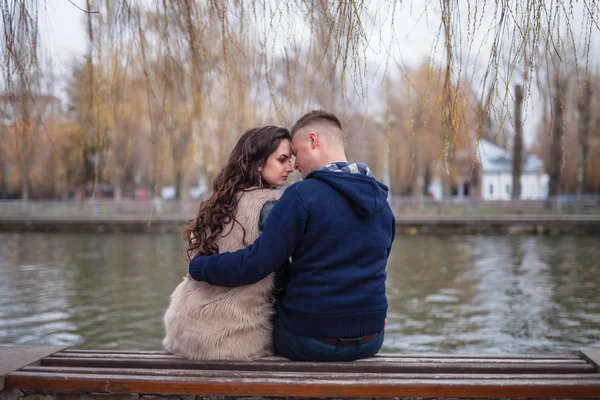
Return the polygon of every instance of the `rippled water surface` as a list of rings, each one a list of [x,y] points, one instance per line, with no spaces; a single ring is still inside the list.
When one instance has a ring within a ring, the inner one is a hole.
[[[600,237],[475,236],[397,236],[388,268],[388,297],[390,305],[385,346],[385,352],[564,354],[581,348],[600,347]],[[181,256],[182,242],[178,235],[10,234],[0,234],[0,344],[57,345],[101,349],[159,349],[163,331],[161,319],[171,292],[185,274],[187,268]]]

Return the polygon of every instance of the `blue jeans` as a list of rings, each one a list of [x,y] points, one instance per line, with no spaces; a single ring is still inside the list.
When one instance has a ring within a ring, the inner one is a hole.
[[[274,338],[276,353],[281,356],[294,361],[351,361],[370,357],[375,355],[381,349],[384,339],[384,331],[381,331],[377,336],[366,343],[349,346],[333,345],[312,337],[302,336],[291,333],[285,328],[285,318],[278,312],[275,319]]]

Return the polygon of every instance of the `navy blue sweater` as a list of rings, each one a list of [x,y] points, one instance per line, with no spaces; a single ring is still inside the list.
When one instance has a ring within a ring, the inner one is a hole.
[[[189,263],[189,274],[196,280],[205,281],[213,285],[231,287],[252,284],[266,277],[292,257],[289,269],[289,279],[285,296],[282,300],[280,312],[286,313],[287,329],[294,334],[316,337],[356,337],[383,330],[387,309],[387,301],[385,293],[386,265],[395,232],[395,219],[387,201],[388,188],[371,177],[359,174],[318,170],[312,172],[302,181],[290,186],[270,212],[261,236],[248,248],[231,253],[223,253],[210,256],[197,256]]]

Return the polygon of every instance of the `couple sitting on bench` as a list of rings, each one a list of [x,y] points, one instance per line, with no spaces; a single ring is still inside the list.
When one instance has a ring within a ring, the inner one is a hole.
[[[183,233],[188,245],[189,274],[175,290],[164,318],[166,334],[163,344],[167,351],[190,359],[233,360],[252,360],[273,354],[299,361],[350,361],[375,355],[382,347],[387,308],[385,268],[395,234],[395,219],[387,201],[388,188],[374,178],[366,164],[348,162],[345,155],[341,123],[335,115],[324,111],[312,111],[299,119],[290,131],[273,125],[249,130],[239,139],[226,165],[214,181],[212,195],[201,203],[197,216]],[[279,190],[293,171],[291,159],[295,155],[294,168],[300,171],[303,180],[290,186],[281,194]]]

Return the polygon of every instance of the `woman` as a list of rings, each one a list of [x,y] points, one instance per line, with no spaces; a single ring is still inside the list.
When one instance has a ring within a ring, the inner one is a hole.
[[[220,252],[232,252],[246,247],[258,237],[263,207],[279,199],[280,191],[271,189],[283,186],[293,169],[291,165],[291,136],[286,129],[274,126],[266,126],[248,130],[239,140],[233,150],[226,165],[214,181],[212,195],[201,203],[197,216],[183,232],[183,237],[188,243],[187,253],[188,261],[196,254],[214,254]],[[272,322],[274,294],[274,275],[271,275],[255,284],[233,288],[218,287],[185,278],[175,290],[164,318],[166,336],[162,344],[167,351],[190,359],[252,360],[272,354]]]

